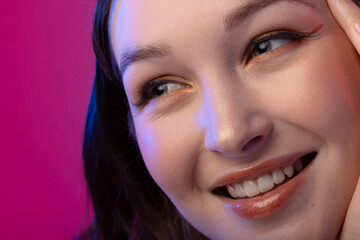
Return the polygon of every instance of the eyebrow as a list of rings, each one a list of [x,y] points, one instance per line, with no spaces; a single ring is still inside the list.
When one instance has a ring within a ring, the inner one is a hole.
[[[223,21],[225,32],[229,32],[230,31],[247,18],[264,8],[277,3],[285,1],[292,2],[296,2],[304,4],[313,8],[314,6],[307,0],[256,0],[231,10],[224,15]],[[139,61],[144,60],[151,58],[163,57],[171,54],[171,48],[166,44],[156,44],[152,45],[138,46],[127,48],[121,53],[120,58],[120,68],[121,74],[124,74],[125,70],[132,64]]]
[[[286,1],[288,2],[297,3],[295,2],[300,3],[310,7],[314,8],[314,5],[312,4],[307,0],[257,0],[242,6],[240,6],[234,9],[235,10],[230,10],[225,16],[223,21],[225,30],[227,32],[231,31],[232,29],[247,18],[254,14],[260,10],[271,5],[277,4],[277,3]]]
[[[171,51],[169,46],[166,44],[157,44],[153,45],[147,45],[142,47],[138,46],[132,47],[133,48],[128,48],[124,51],[122,53],[120,57],[120,70],[122,74],[123,74],[128,66],[133,63],[139,61],[144,60],[150,58],[160,57],[168,55],[170,55]]]

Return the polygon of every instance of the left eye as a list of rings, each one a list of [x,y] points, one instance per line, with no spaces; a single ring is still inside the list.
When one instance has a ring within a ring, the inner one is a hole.
[[[276,49],[293,41],[290,39],[269,39],[271,40],[267,40],[257,43],[253,51],[253,52],[252,56],[254,57]]]
[[[293,42],[299,41],[308,37],[313,33],[306,33],[304,34],[296,32],[286,31],[276,31],[274,32],[266,33],[255,39],[251,42],[247,50],[246,57],[246,62],[248,62],[253,58],[265,53],[270,52],[274,50],[290,43]]]

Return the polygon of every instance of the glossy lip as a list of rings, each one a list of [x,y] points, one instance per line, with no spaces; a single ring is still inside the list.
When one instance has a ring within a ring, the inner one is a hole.
[[[316,151],[308,151],[304,152],[299,152],[270,159],[262,162],[254,166],[224,174],[224,175],[217,179],[212,186],[212,189],[216,189],[216,188],[225,186],[229,184],[236,183],[240,183],[246,180],[254,180],[260,177],[277,169],[285,167],[293,164],[302,157]]]
[[[291,201],[291,200],[302,186],[306,183],[312,169],[311,167],[314,161],[312,161],[307,167],[296,176],[277,188],[268,192],[261,196],[254,197],[245,199],[233,199],[222,197],[221,198],[225,203],[227,208],[231,209],[234,213],[243,218],[248,219],[261,219],[269,217],[279,212],[287,206]],[[293,163],[300,158],[312,152],[305,153],[299,153],[280,158],[283,162],[275,164],[280,166],[284,163]],[[252,168],[247,171],[253,170],[255,168]],[[228,178],[230,176],[224,176]]]

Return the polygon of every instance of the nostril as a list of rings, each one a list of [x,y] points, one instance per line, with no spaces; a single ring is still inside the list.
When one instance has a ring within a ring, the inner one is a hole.
[[[246,151],[250,149],[254,146],[259,142],[260,142],[263,137],[264,136],[259,136],[255,137],[246,143],[242,149],[242,151]]]

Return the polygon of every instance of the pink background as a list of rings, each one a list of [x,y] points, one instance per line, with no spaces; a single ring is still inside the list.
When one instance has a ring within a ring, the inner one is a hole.
[[[2,1],[0,9],[0,160],[0,240],[27,239],[72,239],[90,220],[89,206],[81,159],[81,144],[86,113],[93,80],[94,68],[94,59],[91,46],[91,26],[93,12],[96,4],[96,0],[20,0],[16,1]]]

